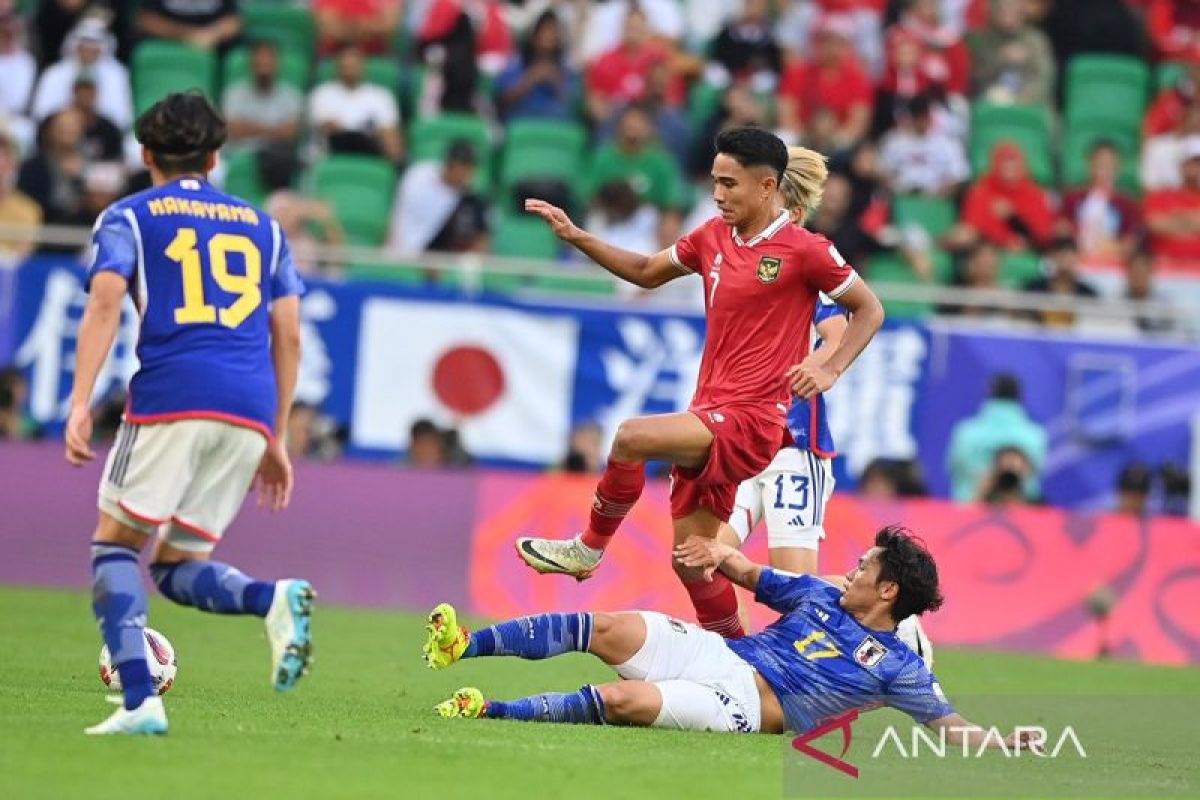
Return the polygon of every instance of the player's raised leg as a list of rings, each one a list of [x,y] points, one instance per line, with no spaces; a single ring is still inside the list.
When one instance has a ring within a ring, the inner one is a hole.
[[[645,482],[645,461],[661,460],[692,469],[704,466],[714,434],[692,413],[673,414],[633,418],[622,423],[617,431],[607,465],[597,487],[587,529],[574,538],[566,540],[527,537],[518,539],[515,544],[519,555],[528,565],[539,572],[571,575],[580,580],[588,578],[599,564],[604,552],[621,523],[641,495]]]
[[[161,698],[157,695],[146,658],[144,629],[147,622],[147,601],[137,558],[147,538],[144,531],[123,524],[103,512],[92,540],[93,610],[103,638],[122,681],[123,706],[104,721],[85,730],[92,735],[127,734],[165,734],[169,728]]]

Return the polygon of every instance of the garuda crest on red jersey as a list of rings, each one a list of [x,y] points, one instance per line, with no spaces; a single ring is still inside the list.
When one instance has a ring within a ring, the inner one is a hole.
[[[779,275],[782,263],[782,259],[777,257],[769,256],[764,256],[760,258],[757,269],[757,276],[760,281],[764,283],[770,283],[776,280]]]

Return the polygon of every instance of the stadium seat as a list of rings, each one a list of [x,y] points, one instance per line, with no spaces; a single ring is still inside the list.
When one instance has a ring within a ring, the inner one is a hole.
[[[873,286],[880,284],[895,284],[910,285],[924,283],[902,256],[891,254],[880,254],[871,258],[868,264],[867,277]],[[883,303],[888,319],[906,320],[927,317],[933,313],[933,307],[931,303],[903,300],[884,300]]]
[[[303,55],[294,51],[280,49],[279,57],[280,80],[293,86],[302,92],[306,92],[309,86],[310,61]],[[250,56],[250,47],[240,47],[230,51],[226,56],[223,65],[222,91],[224,91],[237,82],[251,79]]]
[[[1186,62],[1180,61],[1170,61],[1159,64],[1155,76],[1155,89],[1157,93],[1175,86],[1187,70],[1187,66]]]
[[[279,43],[282,49],[294,53],[310,63],[315,52],[316,32],[315,20],[307,5],[264,2],[243,3],[241,14],[243,25],[243,35],[248,39],[270,39]]]
[[[132,77],[135,111],[138,116],[168,93],[197,89],[213,100],[217,100],[217,58],[214,53],[174,42],[159,40],[148,40],[138,45],[132,56]]]
[[[398,62],[388,57],[378,56],[365,59],[363,77],[364,82],[384,87],[399,97],[402,87],[401,69]],[[315,83],[322,83],[336,80],[336,60],[332,58],[320,60],[317,66]]]
[[[693,85],[689,92],[687,108],[688,124],[693,138],[702,133],[709,120],[720,106],[723,93],[721,89],[701,79]]]
[[[1002,257],[998,281],[1004,288],[1019,289],[1032,280],[1043,276],[1041,258],[1035,253],[1005,253]]]
[[[313,190],[317,197],[330,203],[333,208],[350,244],[377,246],[384,242],[390,221],[390,211],[396,184],[396,174],[389,162],[379,157],[350,155],[332,155],[317,163],[313,170]]]
[[[1149,69],[1142,60],[1130,56],[1086,54],[1074,57],[1068,65],[1066,80],[1065,120],[1070,127],[1089,122],[1106,124],[1113,128],[1137,130],[1141,125],[1147,102],[1149,83]]]
[[[587,135],[585,129],[579,123],[542,120],[516,120],[508,126],[502,157],[501,190],[507,195],[518,181],[528,178],[559,178],[578,191],[584,176],[584,157]]]
[[[538,290],[560,294],[572,294],[585,295],[593,297],[615,295],[616,287],[613,279],[602,275],[582,277],[573,277],[549,275],[535,277],[532,286]]]
[[[975,103],[972,108],[972,118],[970,154],[973,173],[978,176],[986,172],[993,148],[999,141],[1010,140],[1018,144],[1025,154],[1031,175],[1042,185],[1050,185],[1055,177],[1051,155],[1050,119],[1047,111],[1039,106],[1002,105],[983,103]]]
[[[1096,143],[1106,140],[1115,144],[1121,155],[1121,169],[1118,180],[1119,189],[1135,195],[1140,193],[1139,165],[1140,157],[1140,133],[1136,130],[1119,130],[1108,126],[1088,125],[1068,128],[1062,140],[1062,180],[1064,188],[1071,188],[1083,185],[1087,180],[1087,165],[1091,150]]]
[[[486,192],[492,184],[492,158],[490,134],[485,123],[476,116],[457,113],[446,113],[437,116],[418,118],[411,123],[408,135],[410,160],[414,162],[428,160],[441,161],[449,144],[456,139],[465,139],[473,143],[478,151],[479,161],[475,184],[477,190]]]
[[[423,268],[416,266],[370,263],[372,264],[351,264],[346,267],[345,274],[346,280],[354,282],[396,284],[407,286],[423,286],[432,283],[432,279],[428,276]]]
[[[265,200],[267,193],[260,176],[256,151],[248,149],[233,149],[228,154],[222,152],[221,157],[225,166],[225,175],[224,190],[244,199],[251,203],[261,206]]]
[[[894,223],[901,226],[912,224],[921,227],[933,238],[939,238],[956,224],[957,212],[953,202],[945,199],[918,195],[901,195],[895,197],[892,204],[892,214]]]
[[[495,255],[508,257],[553,260],[559,255],[561,244],[550,228],[539,218],[529,215],[501,214],[492,234],[492,251]]]

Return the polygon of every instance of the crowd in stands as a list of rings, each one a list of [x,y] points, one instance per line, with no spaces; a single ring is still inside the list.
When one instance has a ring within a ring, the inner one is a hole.
[[[1055,295],[1141,299],[1200,297],[1200,0],[312,0],[145,0],[139,4],[99,0],[0,1],[0,223],[31,228],[43,223],[87,226],[106,203],[147,183],[131,128],[135,116],[166,91],[197,87],[218,102],[229,122],[229,139],[215,180],[278,215],[304,268],[313,269],[319,244],[381,246],[400,262],[426,252],[487,253],[567,261],[572,257],[521,211],[522,199],[536,194],[560,203],[603,235],[635,250],[658,250],[713,211],[707,184],[714,134],[731,125],[756,124],[827,154],[832,172],[824,204],[809,222],[873,280],[1030,290]],[[944,304],[937,311],[1012,319],[996,309]],[[30,242],[12,234],[0,247],[9,262],[30,251]],[[1024,314],[1046,325],[1074,325],[1072,313]],[[1167,330],[1170,320],[1138,319],[1142,332]],[[935,309],[911,303],[891,310],[920,315]]]

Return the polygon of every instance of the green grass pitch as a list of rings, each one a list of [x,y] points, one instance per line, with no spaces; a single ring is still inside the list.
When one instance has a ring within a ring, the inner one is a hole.
[[[152,600],[151,625],[170,636],[180,661],[177,683],[166,698],[172,731],[161,740],[91,739],[81,729],[110,713],[95,669],[99,644],[86,592],[0,588],[0,797],[12,800],[31,798],[302,798],[670,798],[737,800],[784,796],[784,760],[790,756],[786,738],[440,719],[430,713],[433,705],[461,685],[476,685],[500,699],[546,690],[573,690],[585,682],[608,680],[611,672],[588,656],[570,656],[539,664],[504,658],[467,662],[440,674],[425,669],[419,658],[423,620],[417,615],[318,607],[314,621],[316,664],[297,691],[280,697],[268,686],[267,647],[258,619],[216,617]],[[938,676],[951,694],[1081,693],[1099,695],[1154,693],[1178,697],[1194,710],[1200,708],[1200,670],[1155,668],[1122,663],[1068,663],[1042,658],[938,649]],[[1195,739],[1168,725],[1160,741],[1126,740],[1087,762],[1043,764],[1037,796],[1137,796],[1167,778],[1159,797],[1197,784]],[[917,765],[898,763],[897,796],[903,796],[903,774]],[[895,712],[879,712],[870,716],[879,725]],[[940,769],[939,763],[921,762],[921,770]]]

